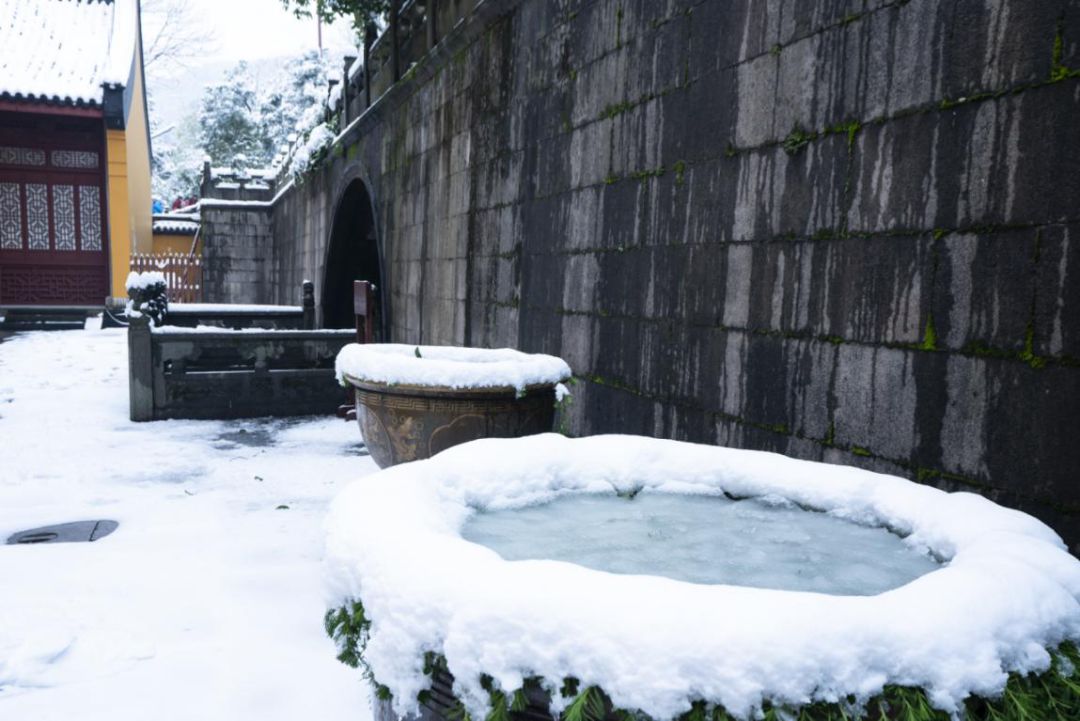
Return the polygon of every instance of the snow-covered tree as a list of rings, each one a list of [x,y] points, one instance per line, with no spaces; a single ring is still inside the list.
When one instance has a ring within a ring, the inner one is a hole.
[[[200,144],[213,163],[240,168],[264,165],[269,161],[257,91],[247,63],[241,62],[227,74],[224,82],[208,86],[204,92],[199,118]]]
[[[192,113],[166,136],[162,134],[162,139],[154,139],[152,166],[154,196],[163,201],[167,208],[176,198],[189,198],[198,196],[203,161],[205,154],[199,141],[199,128],[196,116]]]
[[[287,64],[288,72],[278,77],[260,97],[260,112],[267,156],[272,158],[281,147],[288,142],[290,134],[302,135],[323,120],[324,105],[327,95],[329,69],[327,60],[316,51],[309,51]]]
[[[293,170],[304,173],[322,155],[337,131],[325,122],[328,79],[333,63],[314,50],[282,64],[283,70],[275,76],[258,84],[247,64],[242,62],[228,72],[224,81],[205,88],[199,110],[177,128],[159,129],[151,123],[154,140],[154,195],[168,204],[177,197],[190,197],[197,193],[204,157],[213,165],[238,169],[267,166],[282,147],[295,141],[298,148]]]

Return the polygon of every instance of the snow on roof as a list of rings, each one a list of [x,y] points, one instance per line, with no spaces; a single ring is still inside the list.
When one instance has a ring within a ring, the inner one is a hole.
[[[136,48],[137,13],[134,0],[7,0],[5,11],[0,19],[0,95],[21,99],[71,103],[102,103],[104,85],[127,85]]]
[[[199,222],[188,220],[154,220],[152,226],[152,233],[171,234],[181,234],[190,235],[196,233],[199,228]]]
[[[193,235],[198,231],[200,224],[200,219],[197,214],[172,212],[154,214],[152,220],[152,231],[156,233]]]

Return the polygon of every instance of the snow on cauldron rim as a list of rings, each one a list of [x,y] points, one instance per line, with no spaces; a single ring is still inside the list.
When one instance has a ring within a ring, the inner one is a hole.
[[[544,354],[531,354],[508,348],[490,349],[447,346],[421,346],[401,344],[360,344],[353,343],[342,348],[337,357],[335,367],[339,384],[347,380],[398,386],[420,386],[457,389],[484,388],[512,388],[522,394],[528,387],[546,385],[552,386],[569,379],[571,375],[570,367],[560,358]]]
[[[331,609],[361,604],[367,628],[360,661],[391,694],[396,714],[417,711],[417,697],[432,681],[423,673],[425,654],[442,656],[454,678],[454,690],[473,718],[484,718],[491,702],[489,679],[508,694],[537,676],[551,690],[567,677],[604,691],[615,708],[638,710],[657,720],[677,717],[697,701],[720,705],[737,718],[749,718],[766,702],[797,707],[817,701],[874,698],[888,685],[922,688],[936,708],[956,712],[969,694],[991,699],[1001,694],[1010,673],[1046,672],[1051,666],[1050,650],[1080,638],[1080,561],[1068,554],[1060,538],[1040,521],[970,493],[948,493],[899,478],[849,467],[795,460],[780,455],[632,436],[598,436],[578,439],[548,434],[516,439],[482,439],[451,448],[430,459],[396,466],[354,482],[334,501],[327,523],[326,575]],[[613,574],[552,560],[509,561],[461,536],[461,528],[475,511],[528,507],[574,493],[632,493],[643,488],[652,493],[730,494],[742,498],[778,498],[857,522],[887,527],[945,562],[942,567],[896,589],[872,596],[848,596],[683,582],[657,576]],[[568,701],[551,693],[553,713]]]

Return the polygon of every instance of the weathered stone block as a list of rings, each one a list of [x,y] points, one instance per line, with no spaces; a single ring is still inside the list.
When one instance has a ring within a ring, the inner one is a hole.
[[[948,401],[942,432],[943,464],[947,470],[985,481],[993,487],[1016,491],[1024,495],[1076,510],[1080,508],[1080,489],[1073,481],[1073,471],[1080,460],[1080,448],[1069,435],[1051,429],[1075,426],[1078,418],[1076,398],[1080,397],[1080,375],[1074,368],[1050,367],[1036,369],[1016,361],[955,356],[950,358],[947,377]]]
[[[740,243],[726,246],[724,297],[722,319],[722,325],[733,328],[744,329],[748,327],[751,303],[751,293],[750,286],[753,272],[754,248],[749,244]]]
[[[499,287],[505,287],[515,282],[515,290],[520,289],[520,302],[528,308],[554,313],[563,311],[563,291],[567,266],[572,256],[562,254],[540,253],[528,253],[523,256],[520,283],[516,283],[517,278],[499,276]],[[516,302],[513,296],[509,302]]]
[[[798,39],[817,34],[829,27],[857,22],[866,10],[863,0],[819,0],[815,2],[808,2],[797,0],[783,0],[779,14],[778,41],[786,46]]]
[[[695,81],[701,76],[732,67],[741,61],[765,53],[778,42],[776,26],[778,16],[767,13],[767,3],[762,0],[740,0],[736,2],[726,2],[713,0],[693,6],[690,23],[691,43],[689,54],[695,61],[690,64],[691,80]]]
[[[736,97],[737,71],[732,68],[724,68],[695,78],[689,85],[665,96],[665,118],[682,117],[684,122],[679,126],[680,132],[663,133],[663,157],[668,168],[680,160],[692,164],[710,161],[723,154],[730,143],[734,142],[738,105],[731,100]]]
[[[597,350],[595,342],[595,319],[589,316],[568,314],[561,317],[561,335],[560,356],[568,363],[575,375],[589,375],[593,373],[594,367],[594,361]]]
[[[544,244],[557,248],[576,251],[595,249],[601,247],[602,231],[602,220],[605,214],[605,196],[600,187],[592,186],[559,196],[551,207],[554,212],[549,218],[550,224],[529,227],[545,229],[536,237]],[[529,220],[544,220],[542,216]],[[548,233],[557,233],[562,230],[560,234],[552,236]]]
[[[773,140],[787,133],[790,128],[778,129],[774,127],[774,106],[779,68],[779,60],[774,54],[763,54],[737,66],[737,89],[735,97],[738,109],[738,114],[735,128],[734,145],[740,148],[753,148]]]
[[[576,80],[572,82],[571,98],[572,102],[569,119],[570,126],[576,127],[598,120],[605,116],[605,110],[624,101],[625,84],[622,80],[623,68],[620,54],[609,54],[575,71]]]
[[[597,254],[578,254],[567,257],[562,277],[563,291],[561,305],[564,310],[579,312],[592,312],[595,307],[600,267]]]
[[[947,40],[941,43],[941,82],[938,90],[946,97],[956,99],[979,91],[996,90],[1047,80],[1050,76],[1053,49],[1059,21],[1068,3],[1060,0],[1032,3],[1021,0],[972,0],[955,4],[950,16],[938,19],[943,28],[953,29]],[[1025,42],[1016,42],[1016,38],[1024,38]]]
[[[984,101],[966,103],[947,110],[924,113],[862,128],[856,143],[853,202],[848,214],[849,229],[874,231],[908,228],[925,229],[1070,220],[1073,213],[1068,200],[1080,193],[1080,175],[1055,173],[1053,169],[1061,165],[1080,164],[1080,144],[1070,141],[1067,119],[1080,110],[1080,87],[1064,82]]]
[[[612,119],[611,132],[611,150],[610,177],[614,180],[632,176],[635,173],[656,167],[653,163],[657,161],[659,147],[654,143],[651,148],[647,147],[645,132],[647,103],[630,106],[620,110]]]
[[[656,410],[653,402],[646,398],[604,383],[590,380],[583,395],[584,417],[596,419],[593,432],[598,433],[612,432],[627,433],[650,434],[653,428],[653,418]]]
[[[809,330],[815,334],[868,343],[901,343],[916,344],[922,341],[930,306],[933,271],[933,239],[929,236],[907,237],[852,238],[802,246],[801,265],[797,276],[793,276],[785,288],[804,293],[805,302],[797,294],[790,304],[789,317],[795,317],[797,328],[800,309],[806,309]]]
[[[848,149],[846,136],[830,135],[798,147],[792,152],[779,146],[738,154],[732,161],[737,178],[721,185],[718,199],[721,209],[721,227],[726,237],[735,240],[767,240],[779,236],[806,238],[822,232],[833,232],[842,226],[847,181]]]
[[[912,455],[918,441],[918,429],[916,423],[916,408],[918,397],[914,372],[913,351],[849,344],[838,346],[833,396],[837,399],[833,419],[835,444],[889,459],[906,459]]]
[[[1073,359],[1080,359],[1080,226],[1049,226],[1041,231],[1034,292],[1033,339],[1033,352],[1039,356],[1067,356]]]
[[[576,188],[588,185],[594,185],[604,182],[611,166],[611,140],[612,124],[610,120],[602,120],[587,124],[573,131],[571,137],[569,156],[570,172],[569,182],[571,187]]]
[[[1032,312],[1037,230],[1023,230],[988,234],[951,234],[942,239],[933,307],[933,318],[939,347],[979,352],[983,349],[999,349],[1016,353],[1023,351]]]
[[[535,196],[547,196],[570,189],[570,165],[568,161],[571,150],[571,139],[569,134],[563,134],[540,141],[537,146],[535,168],[532,181]]]

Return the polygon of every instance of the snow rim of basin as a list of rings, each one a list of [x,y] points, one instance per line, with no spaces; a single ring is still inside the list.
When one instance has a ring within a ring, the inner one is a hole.
[[[561,358],[544,354],[531,354],[508,348],[490,349],[449,346],[423,346],[385,343],[371,344],[352,343],[345,346],[338,353],[335,364],[336,376],[339,383],[344,383],[347,375],[359,380],[392,385],[427,386],[458,389],[477,388],[514,388],[520,395],[529,386],[557,384],[571,378],[571,369]]]
[[[519,439],[484,439],[457,446],[430,459],[393,467],[354,482],[336,498],[327,520],[326,580],[330,608],[361,600],[372,626],[363,659],[379,683],[389,687],[397,714],[417,711],[417,694],[431,683],[422,670],[425,651],[445,656],[455,691],[473,718],[484,718],[490,702],[480,677],[488,674],[506,693],[521,688],[526,677],[539,677],[553,690],[566,676],[603,689],[615,707],[639,710],[658,720],[677,717],[698,700],[719,704],[738,718],[750,718],[764,701],[794,706],[855,696],[860,703],[880,693],[887,684],[921,687],[935,707],[956,713],[967,696],[999,697],[1010,673],[1042,673],[1051,667],[1048,650],[1080,637],[1080,563],[1049,527],[1032,517],[969,493],[952,493],[857,468],[790,459],[781,455],[632,436],[598,436],[576,439],[546,434]],[[489,548],[463,540],[460,531],[472,512],[536,505],[571,493],[630,492],[635,490],[782,499],[860,523],[889,527],[914,548],[928,551],[945,562],[941,568],[877,596],[847,596],[682,582],[659,576],[613,574],[555,560],[506,561]],[[567,700],[551,693],[553,712]]]

